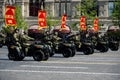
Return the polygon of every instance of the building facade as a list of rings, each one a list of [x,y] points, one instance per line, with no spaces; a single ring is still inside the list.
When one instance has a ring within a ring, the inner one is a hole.
[[[73,21],[75,20],[71,20],[74,19],[79,21],[79,19],[76,19],[75,15],[76,17],[76,15],[80,15],[80,14],[76,9],[76,7],[75,9],[76,5],[80,5],[81,0],[45,0],[45,4],[46,6],[45,8],[47,12],[47,15],[49,15],[56,19],[57,19],[61,18],[62,14],[66,13],[69,18],[68,19],[72,21]],[[8,5],[16,5],[16,4],[20,6],[21,7],[22,15],[26,20],[26,21],[30,24],[28,25],[37,24],[37,15],[38,11],[37,11],[39,8],[38,3],[39,3],[38,1],[40,0],[0,0],[0,22],[3,22],[4,20],[5,6]],[[98,16],[101,23],[105,24],[109,24],[111,22],[110,17],[111,14],[113,9],[113,2],[116,0],[97,0],[98,2],[98,13],[97,17]]]

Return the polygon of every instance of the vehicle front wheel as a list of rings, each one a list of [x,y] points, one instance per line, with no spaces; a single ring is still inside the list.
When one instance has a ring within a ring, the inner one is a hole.
[[[71,57],[72,53],[72,50],[68,48],[67,48],[63,50],[62,53],[65,58]]]
[[[2,48],[3,44],[0,43],[0,48]]]
[[[88,47],[85,49],[84,49],[83,53],[86,55],[94,54],[92,53],[94,52],[92,48]]]
[[[13,54],[8,53],[8,56],[9,60],[15,60],[15,55]]]
[[[44,55],[45,56],[43,51],[39,50],[40,51],[35,51],[37,52],[33,53],[33,59],[36,61],[42,61],[44,59]]]
[[[104,46],[101,47],[100,52],[107,52],[108,51],[108,47],[104,45]]]
[[[48,54],[50,53],[45,53],[45,56],[43,60],[45,61],[48,60],[50,55]]]
[[[109,49],[113,50],[111,51],[118,51],[119,47],[118,45],[115,45]]]
[[[76,53],[76,50],[74,49],[73,48],[71,57],[74,57]]]

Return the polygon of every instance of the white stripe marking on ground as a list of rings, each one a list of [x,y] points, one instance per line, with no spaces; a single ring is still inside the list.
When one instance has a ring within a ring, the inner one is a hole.
[[[120,64],[120,62],[98,62],[96,61],[92,62],[86,61],[88,62],[83,62],[79,61],[78,63],[78,61],[74,62],[69,62],[57,61],[49,61],[45,62],[42,63],[54,63],[58,64],[56,63],[63,64],[94,64],[98,65],[96,64],[101,65],[116,65]]]
[[[33,67],[37,68],[35,67],[42,68],[58,68],[71,69],[88,69],[88,67],[70,67],[58,66],[40,66],[34,65],[36,66],[32,65],[22,65],[19,67]]]
[[[75,72],[61,71],[41,71],[27,70],[12,70],[4,69],[0,69],[0,72],[21,72],[25,73],[23,72],[30,73],[45,73],[49,74],[47,73],[60,74],[76,74],[74,75],[79,74],[92,75],[101,75],[114,76],[120,76],[120,74],[118,73],[103,73],[89,72]]]

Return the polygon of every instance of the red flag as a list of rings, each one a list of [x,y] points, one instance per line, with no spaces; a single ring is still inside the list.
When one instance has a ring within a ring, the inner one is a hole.
[[[63,15],[62,18],[61,30],[62,29],[66,29],[66,21],[67,15]]]
[[[94,31],[98,31],[99,30],[98,23],[98,19],[97,17],[94,21]]]
[[[5,20],[6,26],[16,26],[15,13],[15,9],[17,9],[13,6],[6,6],[5,15]]]
[[[80,20],[80,29],[82,30],[86,30],[86,22],[85,18],[86,20],[85,16],[82,16]]]
[[[45,10],[43,11],[44,10],[39,10],[38,13],[38,19],[39,29],[47,28],[46,19],[46,11]]]

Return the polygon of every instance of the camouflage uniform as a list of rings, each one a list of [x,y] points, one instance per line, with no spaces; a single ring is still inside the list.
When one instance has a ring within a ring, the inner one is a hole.
[[[29,44],[28,41],[33,40],[35,39],[30,37],[26,34],[27,33],[20,35],[20,38],[22,43],[24,47],[27,47],[31,45]]]
[[[58,32],[55,32],[53,36],[52,37],[53,41],[57,42],[57,41],[61,39],[62,38],[58,37]]]
[[[14,41],[15,39],[15,44],[20,47],[21,47],[20,42],[19,38],[20,40],[19,36],[20,38],[19,30],[17,29],[15,29],[13,35]]]
[[[5,43],[5,36],[1,31],[0,33],[0,45],[6,44]]]

